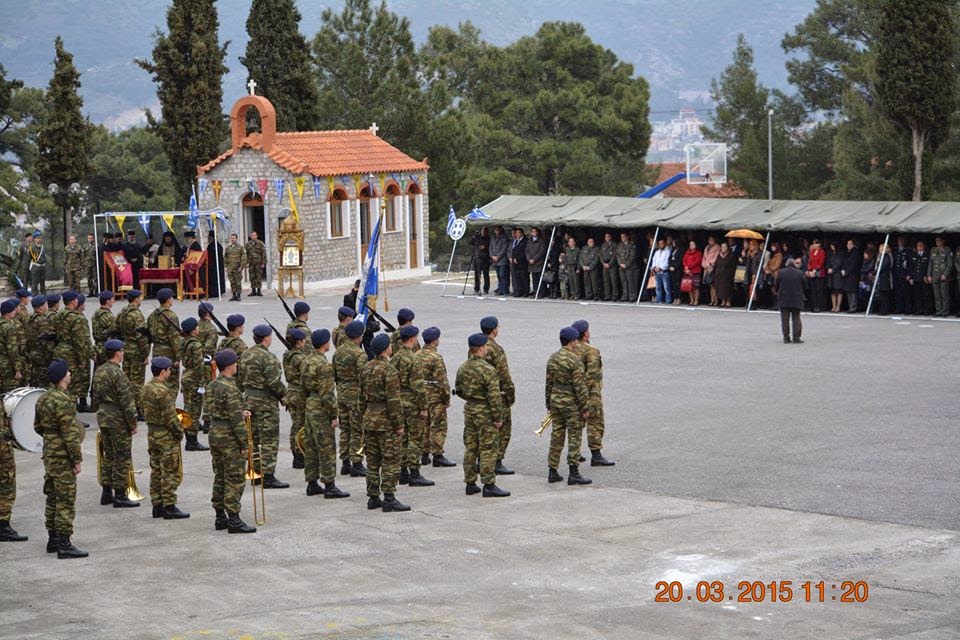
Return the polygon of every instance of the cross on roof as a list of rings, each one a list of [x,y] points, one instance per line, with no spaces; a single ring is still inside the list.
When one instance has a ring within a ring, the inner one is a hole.
[[[369,130],[373,135],[377,135],[379,128],[375,121],[374,121],[370,127],[369,126]]]
[[[250,79],[247,84],[247,87],[249,91],[249,95],[255,95],[255,89],[257,85],[257,84],[253,78],[250,78]]]

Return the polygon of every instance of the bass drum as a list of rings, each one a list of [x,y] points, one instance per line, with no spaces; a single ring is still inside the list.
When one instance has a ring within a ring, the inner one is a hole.
[[[35,453],[42,452],[43,444],[42,436],[36,433],[34,429],[35,408],[38,400],[45,392],[43,388],[22,387],[14,390],[6,394],[3,399],[3,406],[11,425],[15,446],[22,450]]]

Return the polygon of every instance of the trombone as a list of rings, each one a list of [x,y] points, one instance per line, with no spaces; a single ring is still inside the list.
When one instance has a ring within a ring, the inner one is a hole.
[[[138,502],[144,500],[144,496],[137,487],[135,479],[135,473],[133,468],[132,461],[128,461],[127,484],[125,494],[127,499],[131,501]],[[102,433],[98,432],[96,438],[97,464],[97,471],[98,483],[102,486],[109,486],[104,484],[103,467],[103,459],[104,455],[103,450]]]
[[[255,524],[261,525],[266,524],[265,493],[262,478],[262,447],[258,444],[255,452],[253,439],[252,422],[250,416],[245,416],[244,420],[247,436],[247,468],[245,476],[250,481],[253,498],[253,512]],[[258,510],[257,484],[260,488],[259,505]]]
[[[542,437],[544,431],[552,425],[553,419],[552,413],[548,412],[542,420],[538,429],[536,429],[534,433],[539,437]]]

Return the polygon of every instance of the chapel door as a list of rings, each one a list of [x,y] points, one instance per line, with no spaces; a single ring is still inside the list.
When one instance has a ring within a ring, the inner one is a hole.
[[[409,233],[409,253],[410,259],[409,268],[417,268],[419,265],[418,250],[418,235],[419,227],[417,223],[416,196],[411,194],[407,196],[408,227]]]
[[[265,218],[265,212],[263,200],[257,194],[246,194],[242,200],[244,233],[240,241],[244,243],[249,239],[250,232],[256,232],[258,239],[266,243],[268,242],[266,235],[267,228]],[[268,264],[270,253],[269,244],[267,244],[268,258]]]

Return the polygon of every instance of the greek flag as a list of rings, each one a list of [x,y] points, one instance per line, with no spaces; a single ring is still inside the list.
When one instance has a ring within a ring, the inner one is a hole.
[[[202,201],[209,185],[209,179],[200,178],[198,179],[199,193],[199,200]]]
[[[446,227],[446,235],[450,236],[454,224],[457,218],[454,210],[451,204],[449,209],[448,216],[448,221]]]
[[[192,194],[189,203],[189,211],[186,224],[186,228],[195,229],[197,226],[198,218],[199,216],[197,198],[195,189],[192,189]]]
[[[312,182],[314,193],[315,199],[320,199],[321,195],[321,190],[322,182],[320,176],[314,176]]]
[[[282,199],[284,194],[285,178],[275,178],[274,181],[275,190],[277,195],[277,200],[282,203]]]
[[[378,283],[379,247],[381,227],[381,220],[379,216],[372,232],[362,270],[360,287],[356,305],[357,320],[365,322],[371,309],[376,311],[376,301],[378,294]]]
[[[482,211],[476,203],[474,207],[467,215],[467,219],[472,221],[473,220],[484,219],[482,220],[491,219],[491,216]]]
[[[144,214],[138,215],[138,221],[140,225],[143,229],[145,235],[149,235],[150,231],[150,217]]]

